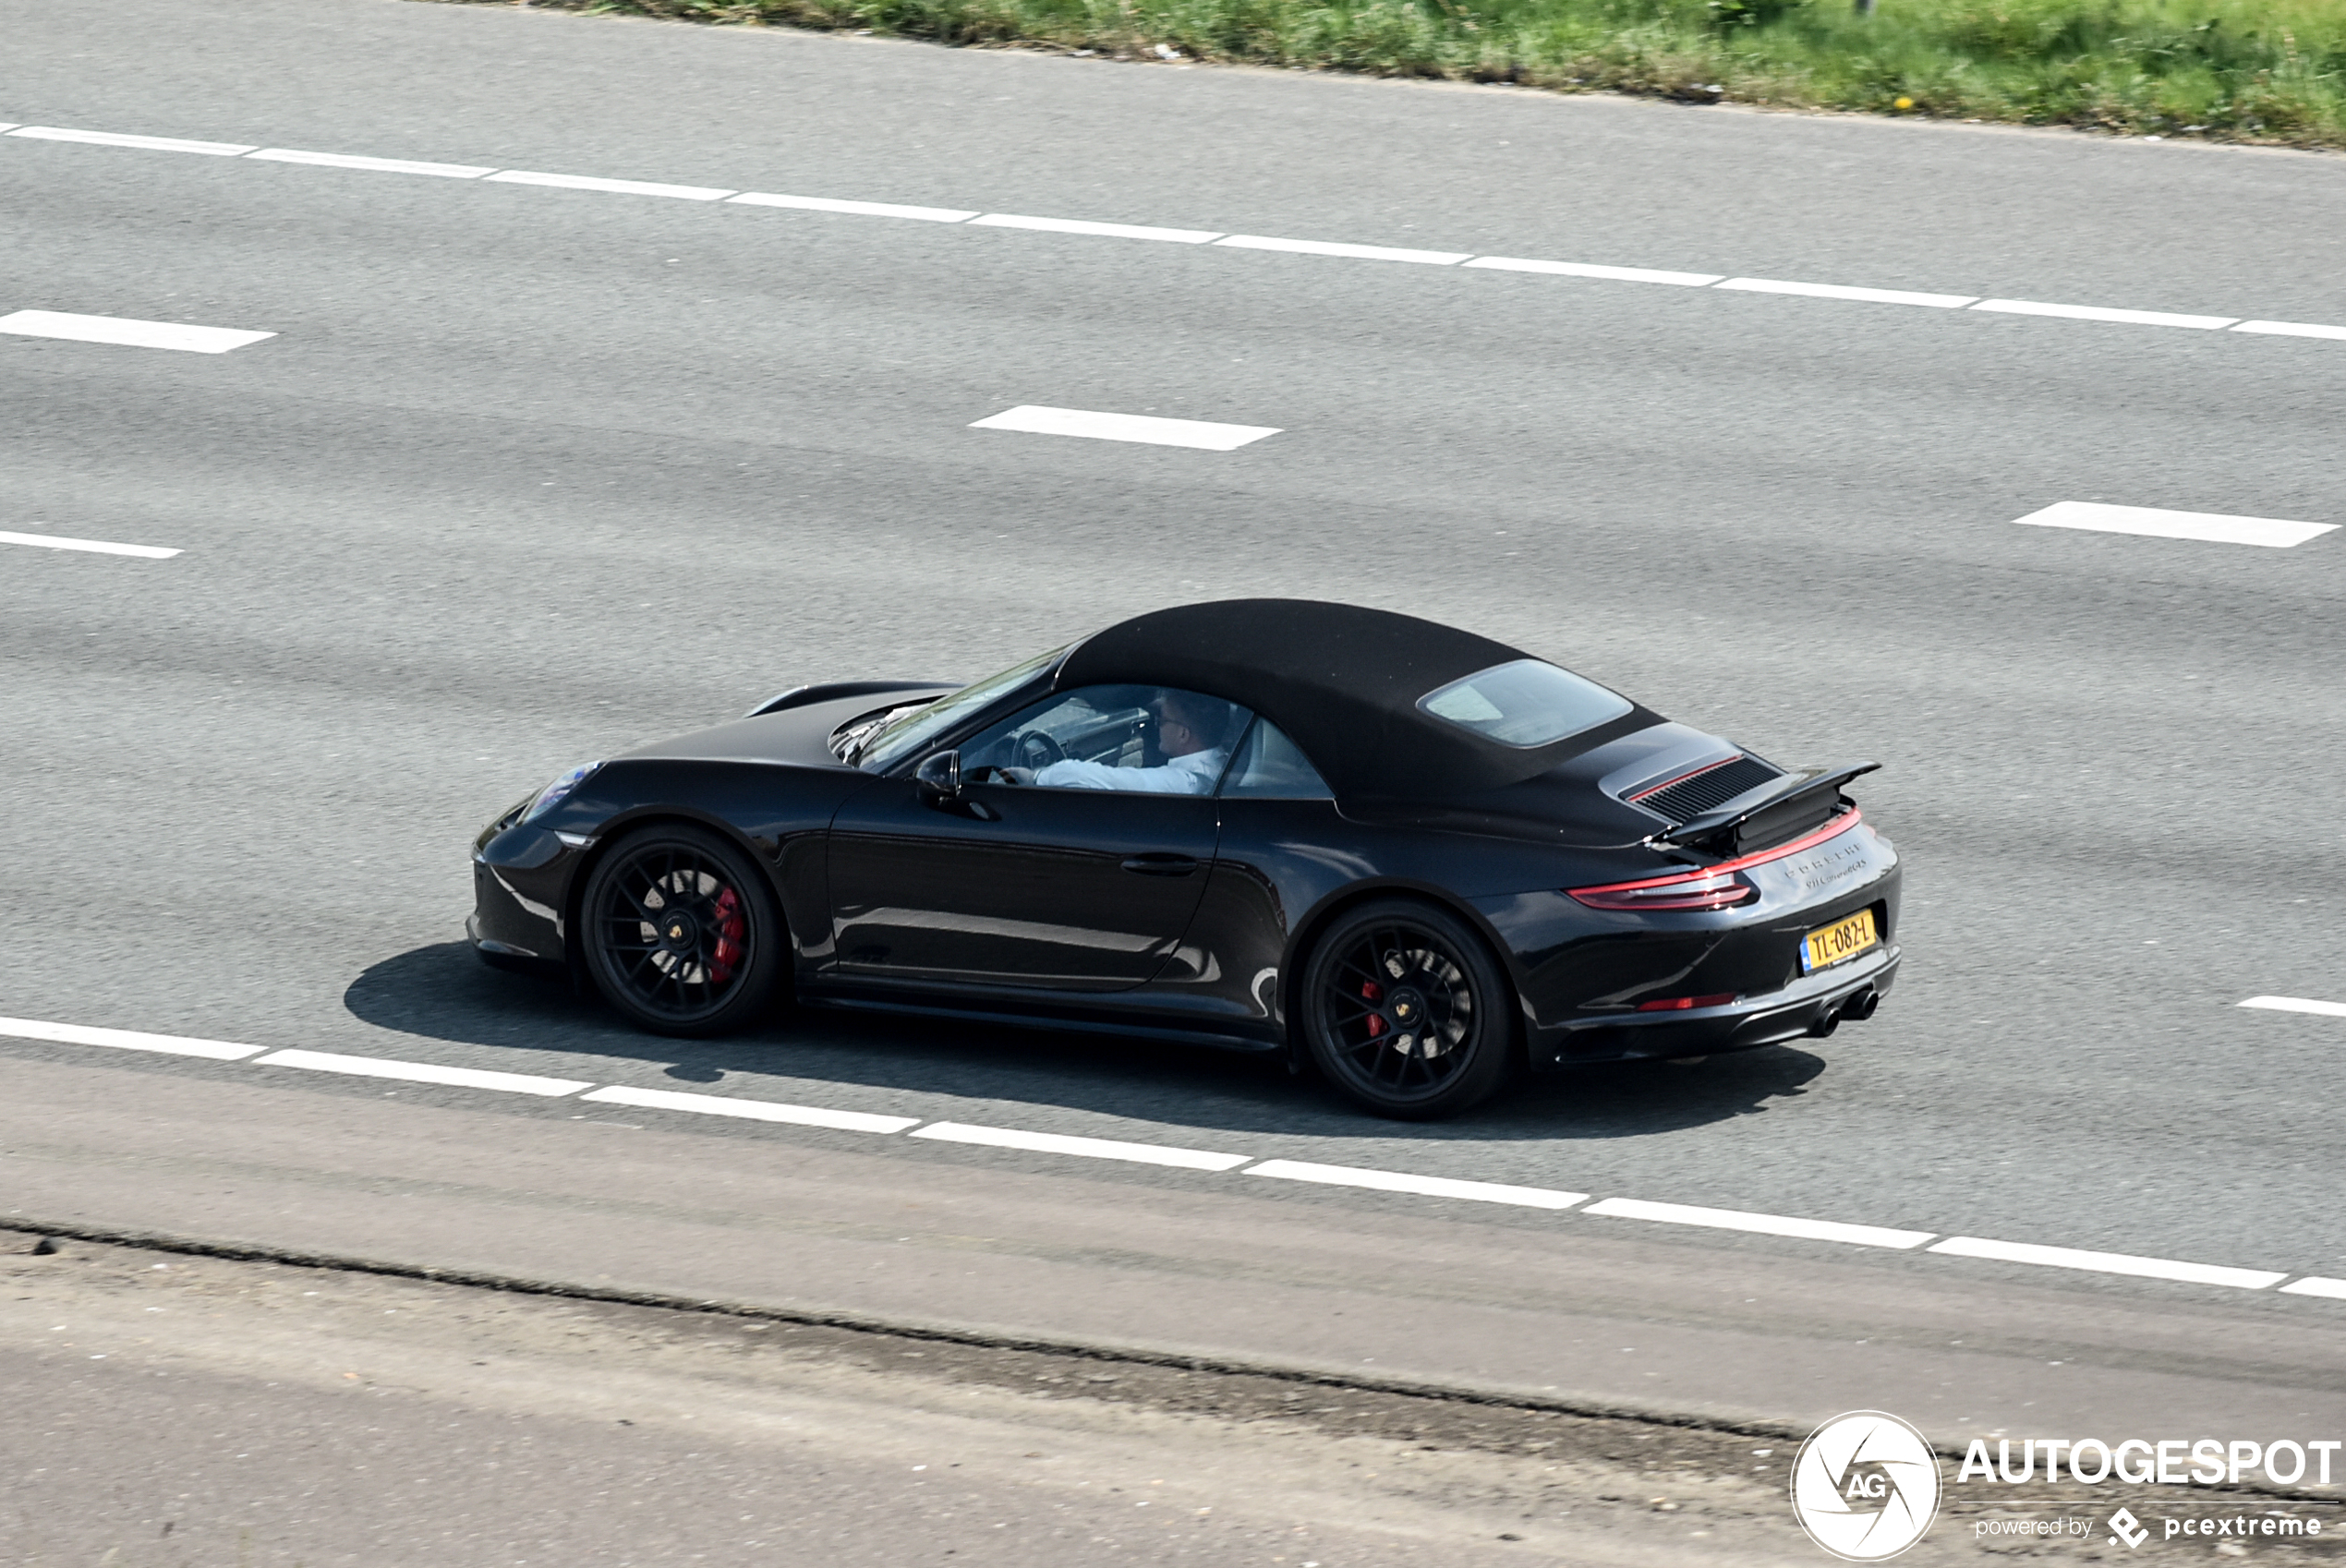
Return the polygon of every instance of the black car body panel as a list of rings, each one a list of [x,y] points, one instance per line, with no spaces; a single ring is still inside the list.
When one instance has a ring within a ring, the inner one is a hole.
[[[793,689],[744,718],[644,747],[599,766],[548,810],[516,805],[475,842],[474,944],[491,962],[566,964],[584,880],[602,850],[640,823],[683,821],[726,835],[769,873],[791,936],[791,975],[802,1001],[1141,1031],[1260,1051],[1288,1045],[1294,978],[1316,932],[1361,899],[1398,894],[1437,902],[1479,930],[1510,979],[1535,1069],[1626,1057],[1699,1055],[1784,1041],[1868,1014],[1900,964],[1898,857],[1840,790],[1854,770],[1788,771],[1635,705],[1567,740],[1530,748],[1478,743],[1444,761],[1424,755],[1446,737],[1419,698],[1454,672],[1529,656],[1443,628],[1424,666],[1393,660],[1348,691],[1305,637],[1296,657],[1309,681],[1219,672],[1233,625],[1294,623],[1295,607],[1277,600],[1198,608],[1206,636],[1150,665],[1151,637],[1111,627],[877,771],[854,766],[852,742],[880,714],[914,710],[948,690],[940,684],[872,681]],[[915,769],[1056,691],[1145,677],[1238,703],[1296,736],[1336,734],[1323,706],[1384,704],[1388,755],[1342,741],[1319,798],[1130,793],[975,779],[941,795]],[[1733,880],[1741,903],[1715,909],[1599,909],[1571,893],[1714,873]],[[1803,938],[1860,911],[1871,911],[1878,942],[1856,958],[1805,973]],[[1403,617],[1312,605],[1324,624],[1427,625]],[[1282,644],[1240,637],[1239,654],[1262,661]]]

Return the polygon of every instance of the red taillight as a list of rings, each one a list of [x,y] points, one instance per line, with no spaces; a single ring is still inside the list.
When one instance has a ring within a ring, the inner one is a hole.
[[[1703,1008],[1726,1005],[1735,1000],[1736,994],[1715,994],[1704,995],[1687,996],[1651,1000],[1639,1004],[1638,1010],[1643,1012]]]
[[[1712,911],[1734,907],[1757,899],[1758,889],[1733,873],[1706,868],[1667,876],[1625,883],[1566,890],[1571,898],[1586,906],[1602,910],[1669,911]]]
[[[1791,856],[1855,828],[1863,819],[1860,812],[1852,806],[1824,825],[1787,843],[1707,867],[1631,882],[1566,890],[1570,897],[1589,907],[1606,910],[1672,911],[1720,910],[1739,905],[1758,898],[1758,890],[1735,874],[1742,868],[1765,863]]]

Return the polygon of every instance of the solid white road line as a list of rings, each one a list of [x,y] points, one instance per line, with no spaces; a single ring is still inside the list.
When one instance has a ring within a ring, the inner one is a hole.
[[[1454,265],[1469,260],[1471,253],[1458,253],[1240,235],[1226,235],[1215,243],[1229,247],[1367,259],[1410,262],[1438,265]]]
[[[1582,1213],[1894,1248],[1911,1248],[1931,1239],[1932,1233],[1626,1199],[1608,1199],[1582,1210]]]
[[[2238,319],[2223,317],[2065,305],[1993,298],[1980,300],[1969,308],[1982,311],[2203,330],[2218,330],[2232,326]]]
[[[2251,1289],[2264,1289],[2288,1277],[2286,1273],[2054,1247],[1959,1236],[1939,1242],[1927,1250],[1955,1256]]]
[[[2279,1294],[2299,1295],[2346,1300],[2346,1280],[2313,1276],[2295,1281],[2280,1287]]]
[[[1280,428],[1066,409],[1036,405],[1022,405],[973,423],[972,428],[1227,452],[1280,432]]]
[[[920,1118],[888,1116],[737,1098],[615,1086],[598,1089],[580,1097],[586,1101],[879,1134],[893,1133],[918,1125]]]
[[[1716,285],[1722,290],[1811,296],[1840,300],[1883,303],[1944,308],[1958,308],[1974,304],[1977,296],[1960,296],[1740,277],[1728,279]]]
[[[1058,1134],[1039,1133],[938,1121],[910,1132],[911,1138],[1120,1161],[1220,1173],[1246,1164],[1253,1157]]]
[[[2015,524],[2276,548],[2292,548],[2338,528],[2336,525],[2063,501],[2015,520]]]
[[[284,163],[368,171],[469,179],[481,177],[495,172],[490,166],[474,166],[268,148],[246,154],[250,161]]]
[[[219,355],[277,335],[273,332],[236,330],[32,309],[23,309],[0,317],[0,332],[29,336]]]
[[[969,227],[998,227],[1188,244],[1203,244],[1216,239],[1217,232],[994,213],[989,213],[973,219]]]
[[[488,175],[486,183],[503,183],[709,201],[725,199],[737,193],[728,189],[511,170],[504,170]]]
[[[0,531],[0,543],[153,559],[169,559],[183,552],[177,549],[125,544],[16,532]]]
[[[1241,1174],[1288,1180],[1435,1197],[1493,1202],[1550,1210],[1566,1210],[1587,1200],[1587,1194],[1477,1181],[1427,1176],[1358,1167],[1336,1166],[1285,1160],[1270,1160],[1250,1167]]]
[[[1716,285],[1745,291],[1804,295],[1853,301],[1907,304],[2122,323],[2346,340],[2346,327],[2001,299],[1755,279],[1725,280],[1715,274],[1542,261],[1402,248],[1246,235],[1217,235],[1215,232],[1001,214],[980,216],[954,210],[720,191],[704,187],[515,171],[477,174],[471,166],[254,149],[250,146],[0,123],[0,134],[67,141],[370,169],[489,179],[492,181],[707,200],[735,199],[751,204],[999,226],[1198,244],[1211,242],[1241,247],[1381,260],[1409,261],[1699,287]]]
[[[2338,340],[2346,340],[2346,327],[2265,320],[2243,320],[2230,330],[2242,332]]]
[[[30,139],[220,156],[240,156],[256,150],[248,145],[80,130],[36,126],[20,126],[6,134]]]
[[[2346,1003],[2269,995],[2260,995],[2246,999],[2236,1005],[2242,1007],[2277,1010],[2346,1018]]]
[[[197,1038],[179,1037],[39,1020],[0,1018],[0,1035],[29,1039],[232,1061],[242,1060],[260,1054],[264,1047]]]
[[[727,199],[732,204],[808,210],[820,211],[958,223],[979,215],[971,211],[793,196],[756,192],[744,192]]]
[[[1620,281],[1701,287],[1720,283],[1724,275],[1484,256],[1473,258],[1463,264],[1466,268],[1507,271]]]
[[[589,1082],[296,1049],[276,1051],[253,1061],[253,1066],[277,1066],[379,1079],[446,1085],[552,1097],[565,1096],[591,1087]]]

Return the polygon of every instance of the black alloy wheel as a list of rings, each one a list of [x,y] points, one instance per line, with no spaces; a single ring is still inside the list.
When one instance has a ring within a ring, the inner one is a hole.
[[[1483,1100],[1503,1082],[1510,1070],[1514,1032],[1511,989],[1483,944],[1460,920],[1430,904],[1393,899],[1363,906],[1342,917],[1316,943],[1305,968],[1299,1019],[1316,1064],[1349,1096],[1375,1114],[1403,1119],[1431,1119],[1456,1114]]]
[[[763,875],[737,848],[712,832],[679,825],[647,827],[615,845],[596,865],[582,897],[579,934],[587,967],[605,1000],[637,1026],[656,1032],[696,1036],[722,1033],[751,1022],[768,1007],[786,960],[779,907]]]

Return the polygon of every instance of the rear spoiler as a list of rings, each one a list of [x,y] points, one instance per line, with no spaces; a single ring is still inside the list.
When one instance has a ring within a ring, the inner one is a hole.
[[[752,708],[744,718],[756,717],[826,701],[901,692],[948,692],[958,689],[959,682],[937,681],[845,681],[797,686],[784,691]]]
[[[1868,761],[1837,767],[1795,770],[1738,795],[1713,810],[1651,837],[1648,842],[1659,845],[1689,845],[1725,838],[1735,850],[1762,847],[1759,840],[1790,837],[1805,826],[1822,823],[1838,802],[1841,788],[1857,777],[1876,770],[1882,765]]]

